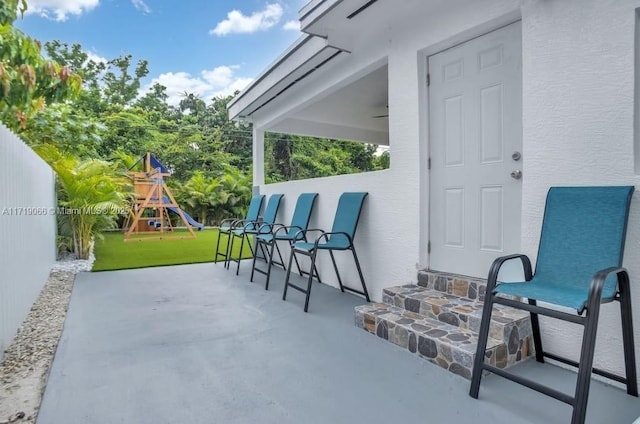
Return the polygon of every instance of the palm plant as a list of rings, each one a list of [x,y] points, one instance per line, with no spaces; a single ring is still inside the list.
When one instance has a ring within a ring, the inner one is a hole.
[[[221,181],[215,178],[206,177],[202,171],[196,171],[193,175],[182,188],[183,198],[188,207],[198,216],[202,223],[210,223],[207,219],[212,208],[216,206],[217,201],[221,187]]]
[[[130,189],[130,181],[118,171],[116,165],[101,160],[93,159],[82,160],[70,154],[62,153],[52,145],[43,145],[36,148],[37,153],[53,168],[57,175],[58,205],[59,203],[58,215],[59,234],[70,236],[74,252],[78,258],[85,259],[89,257],[92,238],[101,236],[101,231],[115,227],[118,215],[124,213],[128,210],[128,193]]]
[[[228,198],[226,200],[226,211],[232,215],[230,216],[240,216],[244,215],[245,210],[250,200],[252,192],[251,178],[244,174],[236,168],[229,167],[225,170],[225,174],[222,178],[221,182],[225,192],[229,194]]]

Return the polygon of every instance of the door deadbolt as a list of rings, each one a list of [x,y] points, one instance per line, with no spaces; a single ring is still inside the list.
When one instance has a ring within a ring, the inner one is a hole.
[[[520,160],[522,156],[520,152],[517,151],[512,154],[512,158],[514,161],[518,161]]]

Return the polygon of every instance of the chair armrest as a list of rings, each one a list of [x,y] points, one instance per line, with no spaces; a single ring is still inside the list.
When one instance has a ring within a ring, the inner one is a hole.
[[[297,241],[299,235],[301,235],[305,241],[307,240],[306,235],[307,237],[307,233],[314,232],[326,233],[325,232],[325,231],[321,229],[304,229],[306,230],[301,230],[296,233],[294,237]]]
[[[607,278],[612,274],[617,274],[618,284],[619,286],[621,282],[621,279],[626,280],[627,284],[629,279],[627,268],[619,267],[610,267],[598,271],[594,274],[589,290],[587,305],[587,309],[593,308],[592,302],[600,303],[603,288]],[[578,312],[582,314],[583,310]]]
[[[285,226],[281,224],[272,223],[274,224],[268,223],[263,223],[259,226],[258,230],[258,234],[275,234],[281,227]]]
[[[278,227],[274,232],[273,230],[274,237],[279,233],[282,231],[287,232],[292,229],[298,229],[298,231],[294,237],[294,241],[296,238],[297,234],[303,231],[302,227],[296,226],[287,226],[279,224],[278,225],[277,223]]]
[[[330,235],[344,235],[347,239],[351,247],[353,244],[353,240],[350,234],[349,234],[345,232],[323,232],[316,240],[314,246],[316,248],[323,237],[327,242],[328,240]]]
[[[532,278],[532,269],[530,260],[527,255],[521,254],[512,254],[510,255],[502,256],[495,259],[490,268],[487,281],[487,293],[493,292],[497,282],[497,278],[500,270],[504,263],[510,260],[516,259],[520,259],[522,263],[525,279],[525,281],[530,281]]]
[[[256,226],[261,222],[258,220],[242,219],[238,219],[236,220],[235,220],[232,226],[233,229],[238,229],[242,228],[245,232],[248,227],[252,225]]]
[[[233,223],[239,219],[237,218],[227,218],[225,219],[224,219],[220,222],[219,227],[223,227],[225,223],[229,223],[228,224],[229,227],[233,226]]]

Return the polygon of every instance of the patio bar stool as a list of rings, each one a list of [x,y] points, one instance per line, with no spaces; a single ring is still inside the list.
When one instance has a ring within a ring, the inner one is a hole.
[[[223,258],[225,267],[226,267],[230,249],[229,248],[231,232],[239,221],[255,221],[258,219],[265,196],[263,195],[254,195],[251,199],[247,212],[244,219],[236,218],[229,218],[222,220],[219,227],[219,231],[215,253],[214,262],[218,262],[219,257]],[[220,250],[221,239],[224,234],[227,238],[227,242],[222,253]]]
[[[302,231],[307,229],[315,202],[319,193],[302,193],[298,197],[292,218],[289,226],[281,225],[265,225],[260,228],[259,233],[256,237],[256,251],[258,246],[266,248],[268,254],[267,265],[266,269],[261,269],[256,266],[257,255],[254,256],[250,281],[253,282],[254,274],[256,272],[266,275],[265,290],[268,290],[272,266],[277,265],[287,270],[278,245],[278,241],[285,241],[289,243],[290,247],[297,241],[307,241]],[[295,259],[297,268],[301,276],[305,273],[301,269],[296,257]],[[279,260],[274,258],[274,252],[277,252]]]
[[[340,288],[342,292],[346,290],[363,296],[370,301],[364,278],[353,242],[363,204],[368,192],[347,192],[340,196],[333,223],[332,229],[329,233],[319,229],[309,229],[301,232],[305,239],[309,232],[320,232],[321,234],[312,242],[301,241],[295,242],[292,246],[287,269],[282,300],[286,300],[287,292],[289,287],[305,294],[304,312],[308,311],[312,282],[314,274],[320,283],[316,268],[316,258],[319,250],[327,250],[330,255]],[[343,251],[348,250],[352,252],[363,290],[351,288],[344,285],[340,276],[333,252],[334,250]],[[290,282],[291,265],[297,253],[311,258],[311,264],[306,289]]]
[[[272,194],[267,203],[263,217],[255,220],[246,220],[236,221],[230,232],[230,243],[228,243],[228,248],[226,264],[228,270],[231,262],[237,262],[236,272],[238,276],[245,240],[249,236],[255,236],[259,234],[260,228],[267,228],[264,226],[273,225],[275,221],[281,201],[284,196],[283,194]],[[232,258],[231,254],[236,238],[240,238],[240,253],[237,259]],[[256,244],[256,249],[252,248],[251,243],[248,241],[248,245],[254,258],[258,255],[258,251],[257,247],[261,247]],[[266,255],[263,251],[263,258],[266,262]]]
[[[506,256],[496,259],[490,268],[470,388],[470,397],[478,398],[483,369],[568,404],[573,408],[571,424],[584,424],[592,372],[624,384],[629,395],[638,396],[629,278],[627,271],[622,264],[630,201],[634,190],[633,186],[617,187],[551,187],[547,195],[535,272],[533,275],[529,257],[519,254]],[[543,363],[545,357],[579,368],[574,395],[565,393],[484,362],[491,320],[493,304],[500,304],[530,312],[536,361]],[[593,367],[597,327],[601,303],[617,301],[620,305],[625,372],[624,377]],[[579,359],[576,361],[543,351],[538,314],[582,325],[582,342]],[[497,282],[498,274],[502,265],[509,260],[517,260],[522,263],[525,281],[517,282]],[[577,314],[566,312],[561,309],[574,310]],[[545,306],[539,306],[537,302],[544,302]]]

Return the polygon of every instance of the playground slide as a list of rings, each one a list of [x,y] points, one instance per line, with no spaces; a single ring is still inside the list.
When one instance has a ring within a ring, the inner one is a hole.
[[[200,231],[204,229],[204,224],[202,224],[196,221],[188,214],[184,211],[182,209],[182,213],[189,224]],[[167,210],[177,215],[179,215],[179,210],[181,209],[174,207],[167,207]],[[165,196],[163,196],[163,199],[164,203],[170,203],[169,199]]]

